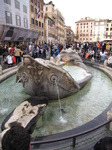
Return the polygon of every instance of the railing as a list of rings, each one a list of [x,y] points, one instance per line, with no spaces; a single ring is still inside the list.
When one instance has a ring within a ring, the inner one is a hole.
[[[78,134],[73,134],[66,136],[52,139],[48,140],[37,141],[33,141],[32,140],[31,145],[35,145],[40,144],[38,145],[42,144],[55,142],[67,140],[72,138],[73,139],[73,143],[72,146],[75,147],[76,143],[76,138],[78,137],[86,134],[96,130],[110,123],[112,120],[107,120],[109,121],[106,121],[99,125],[94,127],[95,128],[92,128],[88,130],[86,130],[82,132],[76,133]]]

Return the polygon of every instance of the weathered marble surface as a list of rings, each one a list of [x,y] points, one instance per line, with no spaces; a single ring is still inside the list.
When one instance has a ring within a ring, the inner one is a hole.
[[[61,52],[59,57],[60,57],[58,61],[68,62],[69,65],[76,65],[81,67],[85,69],[90,75],[90,76],[80,82],[79,83],[74,80],[67,71],[64,70],[58,62],[58,64],[52,61],[46,60],[44,60],[40,58],[34,59],[27,55],[26,54],[23,58],[23,62],[19,65],[17,73],[17,80],[21,79],[21,83],[22,82],[24,87],[26,90],[30,95],[43,96],[47,97],[50,100],[56,100],[58,99],[56,87],[56,83],[58,85],[59,95],[60,93],[60,98],[63,98],[71,95],[79,91],[91,78],[92,77],[88,69],[83,63],[81,59],[78,55],[77,53],[72,50],[66,51],[65,50]]]
[[[44,112],[45,108],[46,108],[48,103],[48,99],[44,97],[32,97],[28,98],[28,99],[24,101],[11,112],[4,120],[2,124],[1,129],[3,131],[10,128],[10,124],[16,122],[20,123],[21,125],[22,126],[31,134],[33,131],[38,119],[41,117]]]

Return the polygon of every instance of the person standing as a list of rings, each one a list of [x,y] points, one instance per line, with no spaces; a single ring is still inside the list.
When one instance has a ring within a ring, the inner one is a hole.
[[[18,45],[17,48],[16,48],[14,53],[15,55],[16,60],[16,64],[19,64],[21,61],[21,51]]]
[[[0,64],[3,68],[3,47],[4,46],[0,45]]]
[[[10,68],[13,64],[12,56],[11,53],[8,53],[8,56],[6,58],[7,63]]]

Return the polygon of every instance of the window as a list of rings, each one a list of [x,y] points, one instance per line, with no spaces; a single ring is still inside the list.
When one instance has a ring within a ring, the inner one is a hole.
[[[38,8],[40,8],[40,2],[38,2]]]
[[[5,11],[6,21],[6,23],[12,24],[12,13]]]
[[[41,27],[41,22],[39,20],[39,27]]]
[[[41,18],[43,18],[43,13],[41,13]]]
[[[19,9],[20,11],[20,2],[17,0],[15,0],[15,8]]]
[[[4,0],[4,3],[11,5],[11,0]]]
[[[36,24],[38,27],[38,21],[36,19]]]
[[[46,11],[48,11],[48,7],[46,7]]]
[[[35,4],[37,7],[37,0],[35,0]]]
[[[42,29],[43,27],[43,22],[42,24]]]
[[[27,28],[28,28],[28,21],[25,17],[23,20],[25,21],[23,21],[24,23],[24,27]]]
[[[27,13],[27,8],[24,4],[23,7],[23,12]]]
[[[31,12],[34,12],[34,8],[31,4]]]
[[[33,3],[33,0],[30,1]]]
[[[16,16],[16,24],[17,26],[21,26],[21,17],[17,15]]]
[[[42,31],[42,35],[43,37],[43,33]]]
[[[37,9],[35,7],[35,13],[37,16]]]
[[[43,5],[41,5],[41,9],[43,12]]]
[[[35,19],[31,18],[31,23],[34,24],[34,20]]]

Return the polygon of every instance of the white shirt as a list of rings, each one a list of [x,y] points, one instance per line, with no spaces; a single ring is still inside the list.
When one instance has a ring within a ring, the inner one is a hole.
[[[12,58],[9,54],[6,58],[8,64],[12,64],[13,63]]]

